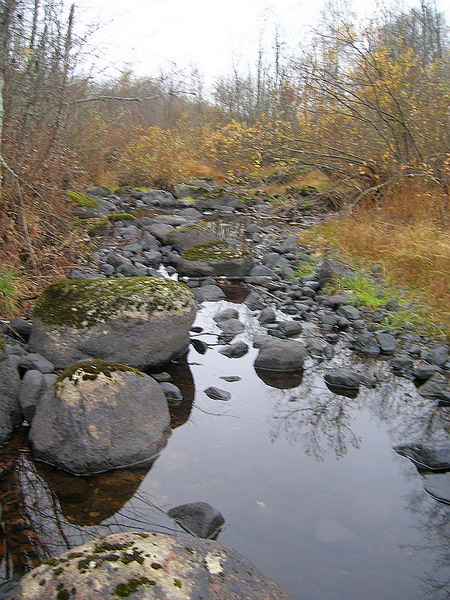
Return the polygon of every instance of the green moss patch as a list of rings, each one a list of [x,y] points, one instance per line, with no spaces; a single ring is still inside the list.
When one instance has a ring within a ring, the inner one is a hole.
[[[33,316],[44,324],[65,326],[79,329],[88,328],[105,321],[122,311],[144,311],[148,314],[157,311],[177,310],[187,307],[193,300],[193,295],[190,289],[183,284],[172,280],[156,277],[132,277],[91,280],[66,280],[54,283],[47,287],[38,299],[33,312]]]
[[[70,201],[74,203],[76,206],[90,208],[98,208],[98,203],[94,199],[84,194],[78,192],[72,191],[67,191],[66,194]]]
[[[229,243],[225,241],[213,241],[209,242],[206,242],[196,245],[182,253],[182,258],[191,261],[204,261],[221,260],[223,261],[241,258],[249,253],[248,252],[239,250],[233,249]]]
[[[73,382],[80,381],[95,380],[99,375],[103,375],[109,378],[116,372],[132,372],[142,376],[143,374],[138,370],[132,367],[117,363],[104,361],[100,359],[94,359],[75,363],[59,374],[55,382],[55,386],[59,385],[66,379]],[[113,547],[109,544],[104,543],[96,547],[95,553],[118,549],[125,548],[125,545]]]
[[[115,591],[116,596],[121,597],[127,597],[137,591],[140,587],[145,585],[148,586],[156,585],[156,582],[146,577],[139,578],[135,578],[131,579],[127,582],[116,586]]]
[[[111,222],[123,221],[128,220],[135,220],[135,216],[130,213],[114,213],[107,216],[107,219]]]

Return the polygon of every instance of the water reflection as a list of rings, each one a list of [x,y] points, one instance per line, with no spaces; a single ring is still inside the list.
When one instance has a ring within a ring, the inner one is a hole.
[[[254,368],[257,375],[267,386],[281,390],[286,389],[292,389],[301,385],[303,376],[303,371],[292,373],[282,373]]]
[[[422,542],[421,546],[412,546],[411,550],[418,556],[428,559],[433,556],[431,566],[427,569],[422,579],[422,587],[426,597],[435,600],[448,600],[450,591],[450,506],[432,500],[427,494],[415,493],[408,497],[406,508],[414,517],[416,527],[421,533]]]
[[[134,494],[155,461],[144,469],[127,469],[115,471],[89,477],[75,477],[57,469],[36,464],[36,475],[46,483],[53,496],[57,499],[62,514],[70,524],[85,526],[92,526],[97,525],[117,513]]]
[[[306,454],[314,456],[318,460],[323,460],[326,453],[331,449],[337,458],[341,458],[347,454],[349,447],[358,448],[361,443],[361,437],[356,435],[351,428],[354,412],[359,406],[355,401],[339,395],[332,395],[326,392],[319,395],[306,394],[294,403],[279,402],[274,409],[272,416],[273,423],[270,433],[271,440],[282,437],[291,441],[302,442]]]

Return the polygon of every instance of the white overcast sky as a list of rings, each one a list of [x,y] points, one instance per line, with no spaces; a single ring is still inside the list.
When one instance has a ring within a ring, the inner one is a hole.
[[[101,69],[108,67],[107,75],[114,77],[129,66],[137,76],[156,75],[161,70],[167,71],[176,65],[181,69],[188,69],[194,64],[209,82],[219,75],[230,72],[232,61],[238,61],[242,67],[256,63],[258,44],[261,31],[266,31],[266,40],[273,39],[275,24],[279,26],[281,37],[293,48],[308,32],[309,28],[319,16],[324,0],[75,0],[77,8],[77,20],[85,24],[96,22],[100,25],[92,39],[98,56],[97,67]],[[353,0],[352,5],[360,15],[376,8],[377,0]],[[406,4],[418,5],[418,1],[406,0]]]

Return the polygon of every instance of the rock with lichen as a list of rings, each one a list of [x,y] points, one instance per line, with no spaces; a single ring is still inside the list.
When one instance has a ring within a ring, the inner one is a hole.
[[[197,305],[192,291],[182,283],[159,277],[130,277],[89,280],[66,280],[54,283],[47,287],[37,301],[33,314],[34,324],[29,343],[31,351],[38,351],[51,361],[58,368],[65,368],[75,362],[89,358],[97,358],[125,364],[142,369],[163,364],[185,353],[189,343],[189,330],[195,317]]]
[[[249,274],[253,266],[254,262],[252,257],[248,251],[237,248],[225,241],[213,241],[198,244],[183,252],[178,260],[176,265],[178,272],[182,275],[195,277],[222,276],[232,277],[233,276],[244,276]]]
[[[30,431],[29,437],[34,457],[77,475],[86,475],[139,464],[145,464],[151,461],[165,445],[170,434],[170,418],[168,406],[163,389],[153,378],[125,365],[98,360],[91,360],[74,364],[59,375],[54,385],[49,388],[37,407]]]
[[[126,597],[147,600],[183,600],[188,598],[192,600],[210,599],[221,600],[288,600],[292,597],[279,586],[261,575],[250,562],[232,548],[211,540],[201,540],[185,536],[171,536],[158,533],[128,532],[109,535],[72,549],[58,557],[50,559],[24,576],[10,600],[40,600],[82,598],[108,599]]]

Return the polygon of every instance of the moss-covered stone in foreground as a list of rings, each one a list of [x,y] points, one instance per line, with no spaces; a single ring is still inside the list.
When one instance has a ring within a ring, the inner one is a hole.
[[[47,287],[38,299],[33,312],[33,316],[44,324],[64,326],[82,329],[91,327],[98,323],[104,322],[120,312],[133,313],[179,310],[189,306],[193,300],[193,295],[190,289],[183,284],[172,280],[158,277],[131,277],[90,280],[66,280],[54,283]]]

